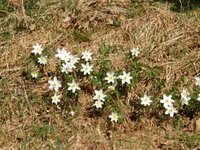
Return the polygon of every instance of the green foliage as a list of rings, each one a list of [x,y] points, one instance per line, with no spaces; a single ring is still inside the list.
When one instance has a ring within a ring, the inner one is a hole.
[[[78,4],[78,0],[67,0],[67,8],[71,11],[75,9],[76,10]]]
[[[44,124],[36,130],[36,136],[37,136],[43,139],[44,138],[45,138],[49,135],[53,134],[54,133],[54,129],[52,125]]]
[[[144,5],[143,7],[142,3],[136,1],[132,1],[131,5],[129,6],[126,12],[127,19],[128,18],[134,18],[136,16],[141,15],[142,16],[144,14],[145,10]]]
[[[26,137],[25,137],[20,147],[20,150],[27,150],[28,148],[27,147],[28,142],[29,144],[29,139]]]
[[[186,116],[191,118],[192,119],[196,113],[200,111],[200,106],[199,108],[200,103],[198,100],[197,102],[198,94],[200,94],[200,88],[198,87],[197,86],[191,94],[191,100],[189,101],[189,105],[186,105],[182,111],[183,115],[187,115]]]
[[[61,140],[57,139],[55,142],[56,148],[56,150],[64,150],[64,146]]]
[[[8,10],[9,13],[11,10],[13,11],[14,10],[10,8],[12,7],[9,6],[8,0],[1,0],[0,3],[0,17],[2,17],[5,12],[6,14]]]
[[[197,87],[196,91],[191,95],[192,99],[189,103],[189,105],[183,105],[181,99],[180,101],[181,96],[179,88],[184,82],[184,78],[179,78],[181,79],[175,82],[171,89],[163,92],[163,88],[165,87],[165,79],[161,79],[160,76],[162,72],[162,68],[157,66],[151,67],[147,65],[145,66],[141,63],[137,54],[131,53],[127,53],[125,61],[126,65],[122,70],[114,71],[111,65],[111,60],[108,59],[109,54],[113,52],[116,48],[116,45],[112,45],[104,43],[102,43],[99,48],[99,56],[94,65],[94,70],[90,76],[83,76],[80,70],[82,63],[87,63],[83,60],[80,60],[76,65],[73,72],[63,73],[60,70],[61,64],[65,63],[62,58],[57,68],[58,72],[53,74],[58,77],[62,82],[62,99],[64,99],[61,104],[56,107],[63,107],[60,109],[72,110],[76,109],[79,103],[78,99],[80,94],[79,91],[72,92],[69,86],[73,79],[78,82],[80,82],[80,87],[83,87],[81,81],[88,83],[92,86],[92,90],[91,94],[93,94],[95,89],[96,97],[98,90],[102,90],[100,96],[98,96],[102,98],[94,98],[102,101],[99,103],[95,103],[92,107],[94,114],[102,115],[104,110],[112,110],[113,112],[121,112],[117,113],[121,115],[124,113],[119,111],[122,103],[126,105],[126,101],[122,101],[121,99],[126,99],[133,90],[133,88],[138,84],[140,80],[144,81],[151,82],[151,86],[144,92],[149,95],[155,100],[152,106],[153,110],[159,108],[157,112],[162,108],[160,102],[162,95],[160,94],[172,95],[172,97],[175,101],[174,106],[181,114],[186,115],[190,117],[194,116],[194,111],[199,111],[196,99],[197,95],[200,91]],[[143,107],[138,100],[134,102],[133,101],[132,106],[136,112],[138,117],[145,113]],[[107,82],[105,80],[107,73],[112,71],[114,72],[114,76],[110,80],[114,79],[116,83],[112,84]],[[37,65],[37,58],[40,56],[38,55],[31,55],[32,61]],[[44,99],[50,103],[52,94],[50,91]],[[161,116],[160,119],[164,120],[168,117],[164,116]],[[145,93],[139,93],[140,97]],[[78,85],[74,85],[75,90]],[[93,106],[98,105],[96,109]],[[138,55],[140,52],[138,48]],[[39,68],[42,65],[38,65]],[[47,55],[47,53],[43,52]],[[112,86],[112,88],[108,87]],[[81,90],[85,91],[84,89]]]
[[[104,60],[109,53],[111,48],[111,46],[104,43],[100,45],[99,52],[99,57],[101,61],[105,61]]]
[[[153,68],[147,67],[142,67],[142,69],[148,77],[149,79],[153,79],[157,77],[161,74],[162,70],[162,68],[155,66]]]
[[[25,0],[24,3],[24,7],[27,15],[32,16],[36,13],[35,12],[40,8],[37,6],[37,1],[39,0]]]
[[[113,22],[113,25],[116,27],[120,27],[121,26],[121,22],[119,18],[115,18]]]
[[[85,42],[90,41],[90,39],[91,33],[87,32],[83,32],[79,30],[75,30],[73,34],[74,36],[74,40],[81,42]]]
[[[110,61],[106,59],[110,52],[112,48],[112,46],[104,43],[100,45],[99,52],[99,61],[97,62],[100,67],[101,71],[104,72],[110,69],[111,65],[111,62]]]
[[[9,32],[6,31],[2,33],[0,37],[1,41],[6,41],[10,40],[12,36],[10,32]]]
[[[136,86],[136,85],[138,82],[139,74],[141,70],[141,65],[139,61],[135,60],[133,60],[131,66],[131,74],[133,78],[132,81],[132,85],[135,86]]]
[[[183,133],[179,136],[178,140],[182,143],[186,145],[189,149],[192,149],[198,146],[200,139],[200,138],[197,134],[189,133]]]
[[[173,11],[177,11],[180,12],[189,10],[199,8],[200,6],[200,1],[198,0],[153,0],[155,1],[164,2],[168,2],[172,3],[172,5],[170,9]]]

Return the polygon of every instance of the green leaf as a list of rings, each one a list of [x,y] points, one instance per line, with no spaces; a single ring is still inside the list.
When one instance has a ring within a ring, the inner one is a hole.
[[[74,39],[81,42],[85,42],[90,41],[90,39],[91,33],[86,32],[82,32],[79,30],[75,30],[74,33]]]

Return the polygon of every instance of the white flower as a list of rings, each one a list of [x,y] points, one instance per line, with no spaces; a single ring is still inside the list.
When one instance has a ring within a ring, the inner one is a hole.
[[[141,105],[147,106],[151,106],[150,105],[152,102],[151,97],[146,95],[146,93],[141,99],[140,97],[141,101]]]
[[[42,45],[41,45],[37,43],[34,45],[33,46],[32,54],[33,53],[36,55],[37,54],[41,55],[43,50]]]
[[[60,95],[55,94],[52,98],[51,96],[52,100],[52,103],[55,103],[57,105],[58,102],[59,104],[60,100]]]
[[[169,114],[171,118],[172,117],[173,117],[175,113],[178,113],[177,109],[173,106],[171,105],[172,106],[167,106],[166,109],[165,113],[166,115]]]
[[[95,106],[98,110],[98,108],[102,108],[103,103],[104,104],[101,100],[96,100],[98,101],[94,101],[96,102],[92,105]]]
[[[197,102],[198,101],[200,101],[200,94],[198,94]]]
[[[32,72],[31,73],[31,77],[33,78],[37,78],[38,76],[38,72],[34,71]]]
[[[138,57],[140,53],[140,52],[139,48],[132,48],[134,49],[130,50],[132,54],[132,56]]]
[[[54,56],[56,57],[63,61],[68,61],[69,60],[71,56],[70,52],[67,52],[64,48],[60,49],[58,47],[57,52],[58,53]]]
[[[182,92],[181,93],[181,99],[182,105],[185,105],[183,104],[188,105],[190,100],[191,100],[191,96],[190,98],[188,90],[184,88]]]
[[[74,56],[69,53],[71,52],[67,52],[65,56],[64,57],[64,62],[70,62],[71,61],[72,62],[71,60],[74,59],[72,57]],[[73,62],[75,64],[77,62]]]
[[[88,51],[84,51],[83,53],[82,51],[82,57],[80,57],[86,61],[88,61],[92,59],[91,55],[92,57],[92,53]]]
[[[160,103],[164,103],[163,104],[166,109],[168,106],[172,106],[172,103],[175,101],[172,99],[172,95],[166,96],[168,95],[163,94],[163,99],[160,100]]]
[[[54,77],[53,80],[49,80],[48,82],[50,85],[49,89],[55,89],[53,90],[58,91],[58,89],[62,87],[61,83],[62,82],[58,80],[57,77]]]
[[[81,59],[76,56],[72,55],[71,55],[70,59],[67,61],[69,61],[73,64],[75,65],[77,63],[79,63],[77,62]]]
[[[72,116],[74,116],[75,112],[73,110],[68,113]]]
[[[122,84],[128,83],[129,85],[131,82],[132,76],[131,78],[130,73],[125,73],[127,72],[123,71],[123,75],[121,75],[118,77],[122,80]]]
[[[182,106],[183,105],[188,105],[190,100],[191,100],[191,97],[185,97],[181,99]]]
[[[87,64],[81,64],[82,67],[81,72],[83,72],[84,75],[88,74],[88,75],[93,71],[92,67],[93,69],[93,65],[89,65],[89,62],[85,63]]]
[[[108,83],[114,83],[116,78],[114,75],[114,72],[109,72],[105,74],[107,75],[106,76],[105,81],[106,79]]]
[[[110,120],[111,118],[111,122],[117,122],[119,118],[119,115],[116,113],[112,112],[111,115],[109,115]]]
[[[75,67],[76,68],[77,67],[73,64],[75,63],[73,62],[69,61],[71,62],[65,62],[63,65],[62,63],[61,72],[65,72],[67,75],[70,71],[71,73]]]
[[[77,84],[73,79],[72,83],[68,83],[69,87],[68,88],[69,91],[72,91],[72,93],[75,93],[76,90],[80,90],[79,84]]]
[[[184,88],[181,93],[181,98],[184,97],[188,97],[189,95],[189,94],[188,90]]]
[[[95,90],[95,97],[94,95],[93,100],[100,100],[104,102],[105,100],[106,95],[104,94],[102,89],[100,90]]]
[[[47,64],[47,56],[42,56],[38,58],[38,63],[43,65]]]
[[[117,85],[111,85],[109,86],[108,87],[109,92],[110,91],[114,91],[116,86]]]
[[[195,77],[196,82],[195,83],[196,86],[200,86],[200,77]]]

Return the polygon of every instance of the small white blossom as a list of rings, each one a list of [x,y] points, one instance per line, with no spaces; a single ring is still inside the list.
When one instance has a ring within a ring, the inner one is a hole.
[[[131,78],[130,73],[125,73],[127,72],[123,71],[123,75],[121,75],[118,77],[122,80],[122,84],[126,84],[124,83],[130,84],[131,82],[132,76]]]
[[[37,43],[34,45],[33,46],[32,54],[33,52],[35,56],[37,54],[41,55],[43,50],[42,45],[41,45]]]
[[[181,93],[181,97],[188,97],[190,95],[187,89],[184,88]]]
[[[75,93],[76,90],[80,90],[79,84],[77,84],[73,79],[72,83],[68,83],[69,87],[68,88],[69,91],[72,91],[72,93]]]
[[[108,87],[109,92],[110,91],[114,91],[116,86],[117,85],[111,85],[109,86]]]
[[[82,51],[82,57],[80,57],[86,61],[88,61],[92,60],[92,56],[91,58],[92,54],[92,53],[88,51],[84,51],[83,53]]]
[[[105,74],[107,75],[106,76],[105,80],[109,83],[114,83],[116,78],[116,76],[114,76],[114,72],[109,72]]]
[[[139,48],[133,48],[131,51],[130,49],[132,56],[138,57],[140,53],[140,52]]]
[[[160,100],[160,103],[164,103],[163,104],[166,109],[168,106],[172,106],[172,105],[174,101],[172,98],[172,95],[166,96],[168,95],[163,94],[163,99]]]
[[[52,103],[55,103],[57,105],[60,101],[60,95],[55,94],[52,98],[51,96],[52,100]]]
[[[200,101],[200,94],[198,94],[197,102],[198,101]]]
[[[38,72],[34,71],[32,72],[31,73],[31,77],[34,78],[38,78]]]
[[[95,101],[96,102],[92,105],[95,106],[98,110],[98,108],[102,108],[102,107],[104,103],[100,100],[99,100]]]
[[[169,114],[171,118],[172,117],[173,117],[175,113],[178,113],[177,109],[173,106],[171,105],[172,106],[167,106],[166,109],[165,113],[166,115]]]
[[[82,67],[81,72],[83,72],[84,75],[88,74],[88,75],[93,71],[92,67],[93,69],[93,65],[90,65],[88,61],[86,64],[81,64]]]
[[[74,116],[75,112],[73,110],[68,113],[72,116]]]
[[[42,56],[38,58],[38,63],[43,65],[47,64],[47,56]]]
[[[151,106],[150,105],[152,102],[151,97],[146,95],[146,93],[141,99],[140,97],[141,101],[141,105],[147,106]]]
[[[70,52],[66,52],[68,53],[64,56],[64,62],[70,62],[70,61],[74,64],[77,62],[73,61],[75,62],[71,61],[73,59],[73,55],[70,54]]]
[[[54,56],[56,57],[63,61],[69,61],[69,60],[71,56],[70,52],[67,52],[64,48],[60,49],[58,47],[57,52],[58,53]]]
[[[196,82],[195,83],[196,86],[200,86],[200,77],[195,77]]]
[[[183,105],[189,105],[189,101],[191,100],[191,97],[185,97],[181,99],[182,106]]]
[[[48,82],[50,85],[49,89],[53,89],[57,92],[59,89],[60,88],[62,87],[61,83],[62,82],[58,80],[57,77],[54,77],[53,80],[49,80]]]
[[[102,89],[100,90],[95,90],[95,97],[94,95],[93,100],[99,100],[104,102],[105,100],[106,95],[104,94]]]
[[[111,115],[109,115],[110,120],[111,118],[111,122],[117,122],[119,118],[119,115],[116,113],[112,112]]]
[[[70,72],[72,72],[74,68],[75,68],[77,67],[73,64],[75,63],[73,62],[69,61],[71,62],[65,62],[63,65],[62,63],[61,72],[63,72],[67,74]]]
[[[71,56],[69,60],[71,63],[75,65],[77,63],[79,63],[77,62],[81,59],[79,57],[72,55]]]
[[[183,91],[181,93],[181,99],[182,105],[185,105],[183,104],[188,105],[190,100],[191,100],[191,97],[188,95],[190,95],[187,89],[183,89]]]

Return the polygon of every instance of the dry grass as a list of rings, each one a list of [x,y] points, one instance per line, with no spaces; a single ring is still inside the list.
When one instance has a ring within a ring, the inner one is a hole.
[[[28,81],[23,77],[22,72],[27,69],[27,62],[32,48],[32,44],[38,42],[48,47],[49,55],[54,56],[57,47],[65,47],[74,53],[78,53],[88,48],[92,49],[95,58],[97,58],[99,46],[104,42],[117,46],[109,57],[115,69],[122,69],[125,65],[123,53],[135,46],[139,46],[143,50],[139,61],[150,68],[157,66],[161,68],[161,74],[157,77],[165,81],[160,93],[170,89],[175,86],[174,83],[180,81],[180,78],[184,77],[184,83],[179,84],[178,90],[182,89],[183,85],[188,84],[191,90],[193,89],[193,77],[200,72],[199,60],[200,23],[199,18],[200,14],[199,10],[194,10],[184,13],[177,13],[169,10],[170,5],[162,3],[141,2],[133,3],[129,0],[117,1],[98,0],[89,2],[85,0],[81,0],[71,11],[66,7],[66,11],[61,10],[61,3],[56,1],[49,4],[47,0],[37,4],[44,8],[34,17],[26,15],[21,6],[17,6],[18,3],[13,3],[14,11],[1,18],[2,25],[7,21],[11,19],[10,26],[1,26],[0,57],[0,74],[1,78],[0,83],[0,122],[1,126],[0,131],[0,149],[74,149],[165,149],[193,149],[200,145],[192,123],[199,116],[198,112],[191,121],[187,117],[180,119],[164,119],[158,116],[147,115],[148,112],[139,117],[134,112],[128,102],[122,102],[120,103],[125,120],[122,124],[108,124],[106,120],[109,112],[105,112],[102,116],[96,116],[91,113],[89,109],[91,105],[91,95],[84,93],[80,96],[75,116],[71,117],[66,110],[58,110],[42,97],[47,92],[48,86],[47,82],[50,77],[47,73],[38,83]],[[133,102],[138,97],[138,93],[143,93],[152,87],[156,79],[147,80],[143,78],[138,83],[129,97],[129,103]],[[74,30],[78,30],[91,33],[90,40],[86,42],[81,42],[74,39]],[[50,62],[50,66],[55,66],[56,60],[51,57]],[[55,71],[55,67],[48,67],[45,72],[51,72]],[[115,28],[115,19],[120,20],[120,26]],[[21,23],[26,29],[18,30]],[[75,7],[79,11],[76,16]],[[187,142],[192,136],[194,140]],[[196,145],[190,145],[193,141]],[[7,33],[10,35],[6,38]],[[182,137],[186,135],[186,139]],[[131,14],[131,17],[126,17]]]

